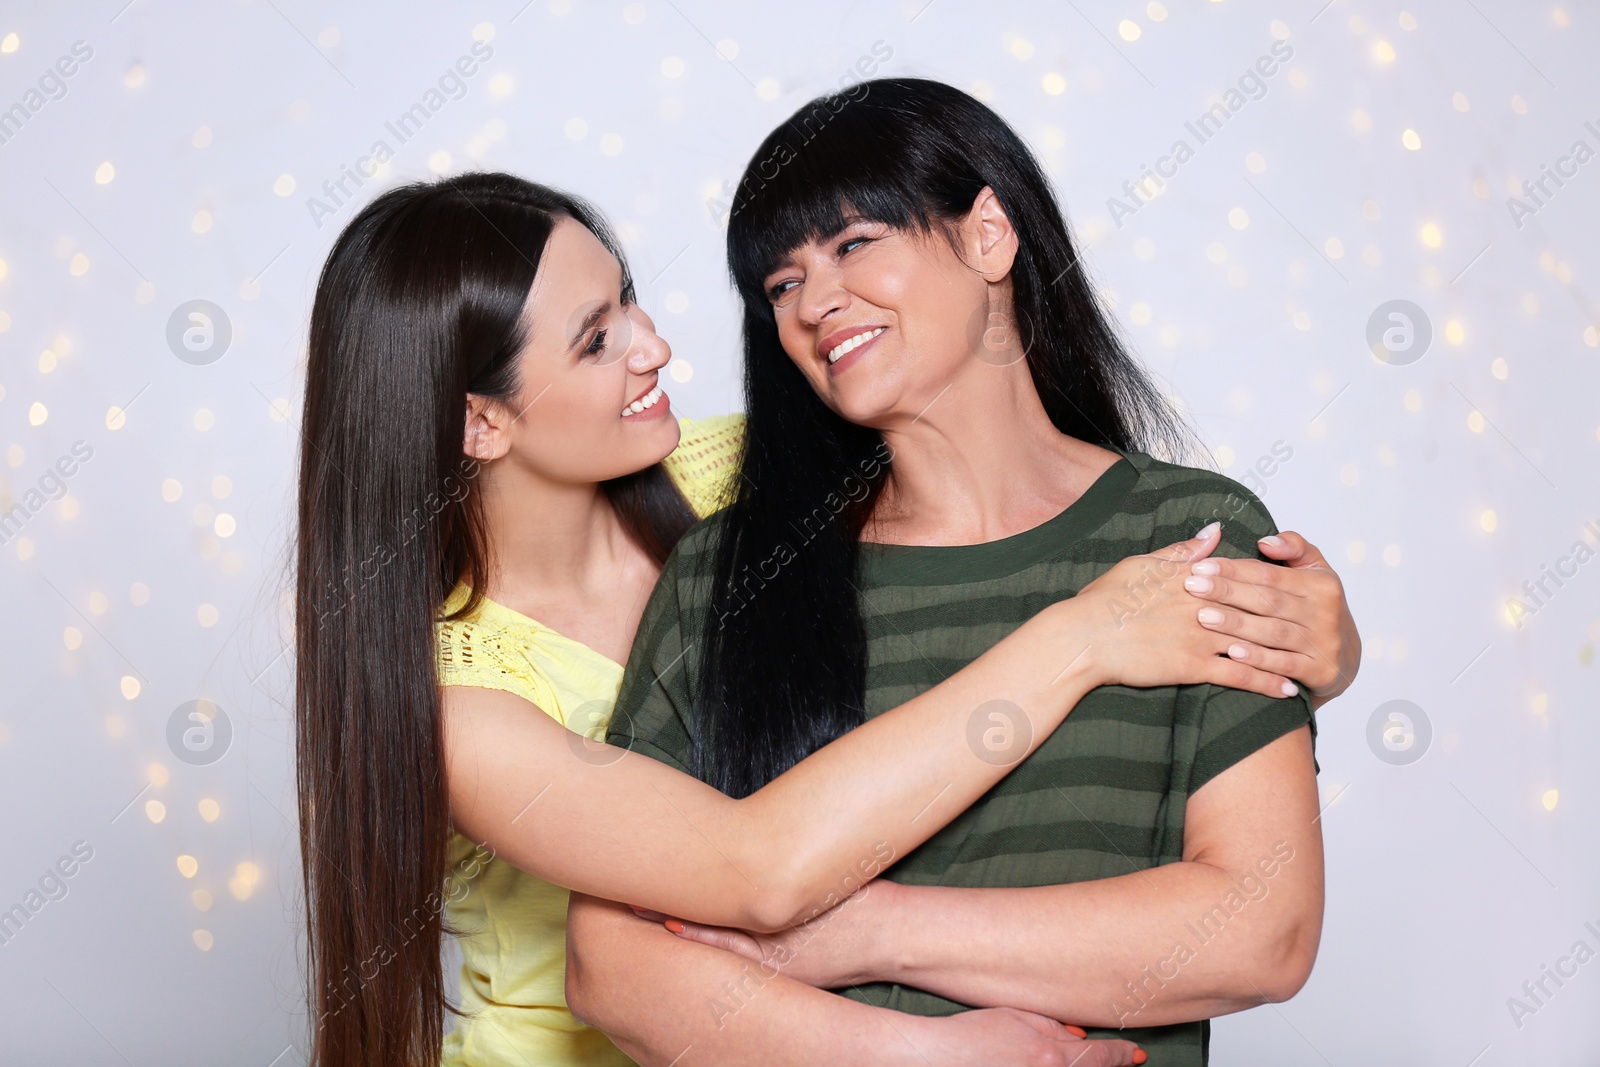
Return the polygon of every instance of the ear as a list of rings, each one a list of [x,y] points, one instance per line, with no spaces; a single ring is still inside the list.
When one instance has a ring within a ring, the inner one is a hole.
[[[1013,266],[1019,247],[1018,237],[996,194],[986,185],[978,194],[963,223],[969,251],[968,261],[989,283],[999,283],[1007,278]]]
[[[512,419],[511,414],[504,404],[476,394],[468,393],[463,444],[463,454],[484,463],[499,458],[509,451],[511,443],[509,428]]]

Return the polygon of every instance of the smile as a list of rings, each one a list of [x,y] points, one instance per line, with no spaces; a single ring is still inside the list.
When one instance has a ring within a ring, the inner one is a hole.
[[[623,408],[621,413],[624,418],[632,415],[636,415],[654,406],[665,395],[662,387],[658,384],[646,393]]]
[[[836,345],[826,353],[826,358],[830,364],[837,362],[840,358],[884,332],[885,327],[879,327],[866,330],[851,337]]]

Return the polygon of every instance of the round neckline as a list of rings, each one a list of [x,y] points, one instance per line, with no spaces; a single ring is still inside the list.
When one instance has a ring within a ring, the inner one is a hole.
[[[1115,450],[1121,454],[1072,504],[1039,525],[996,540],[967,545],[901,545],[872,542],[861,542],[860,575],[863,582],[878,585],[948,585],[1005,577],[1061,553],[1065,546],[1090,534],[1117,513],[1124,498],[1139,479],[1141,466],[1150,459],[1144,453]]]
[[[614,668],[619,673],[625,670],[624,665],[586,644],[559,631],[500,602],[483,596],[474,615],[453,621],[464,622],[493,623],[497,621],[534,630],[581,649],[587,654]],[[463,583],[457,586],[446,599],[445,611],[464,602],[470,588]]]

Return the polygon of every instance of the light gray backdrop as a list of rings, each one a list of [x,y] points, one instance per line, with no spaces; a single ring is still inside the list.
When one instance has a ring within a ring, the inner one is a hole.
[[[1600,1063],[1600,867],[1595,836],[1600,562],[1600,398],[1598,5],[1498,0],[1277,0],[754,4],[719,0],[422,4],[100,0],[7,5],[0,19],[0,510],[3,514],[0,724],[0,1050],[5,1062],[266,1067],[304,1059],[284,588],[308,306],[333,235],[378,188],[415,176],[502,167],[591,196],[619,227],[646,306],[676,350],[670,386],[680,414],[736,410],[737,329],[720,247],[726,192],[764,132],[804,101],[861,71],[934,76],[974,92],[1011,120],[1046,162],[1117,322],[1204,434],[1220,468],[1258,489],[1280,523],[1311,535],[1343,574],[1368,647],[1360,681],[1319,717],[1329,904],[1316,974],[1298,998],[1217,1023],[1215,1063],[1518,1065]]]

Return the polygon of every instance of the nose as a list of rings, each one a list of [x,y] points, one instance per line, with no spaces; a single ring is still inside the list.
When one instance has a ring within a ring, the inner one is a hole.
[[[650,373],[665,365],[672,358],[669,344],[656,333],[653,321],[637,304],[631,304],[626,313],[631,329],[631,335],[627,359],[630,372],[642,375]]]
[[[849,294],[842,284],[842,274],[838,270],[825,267],[821,269],[808,269],[801,286],[797,308],[798,316],[803,324],[812,327],[820,326],[833,314],[846,308],[850,300]]]

